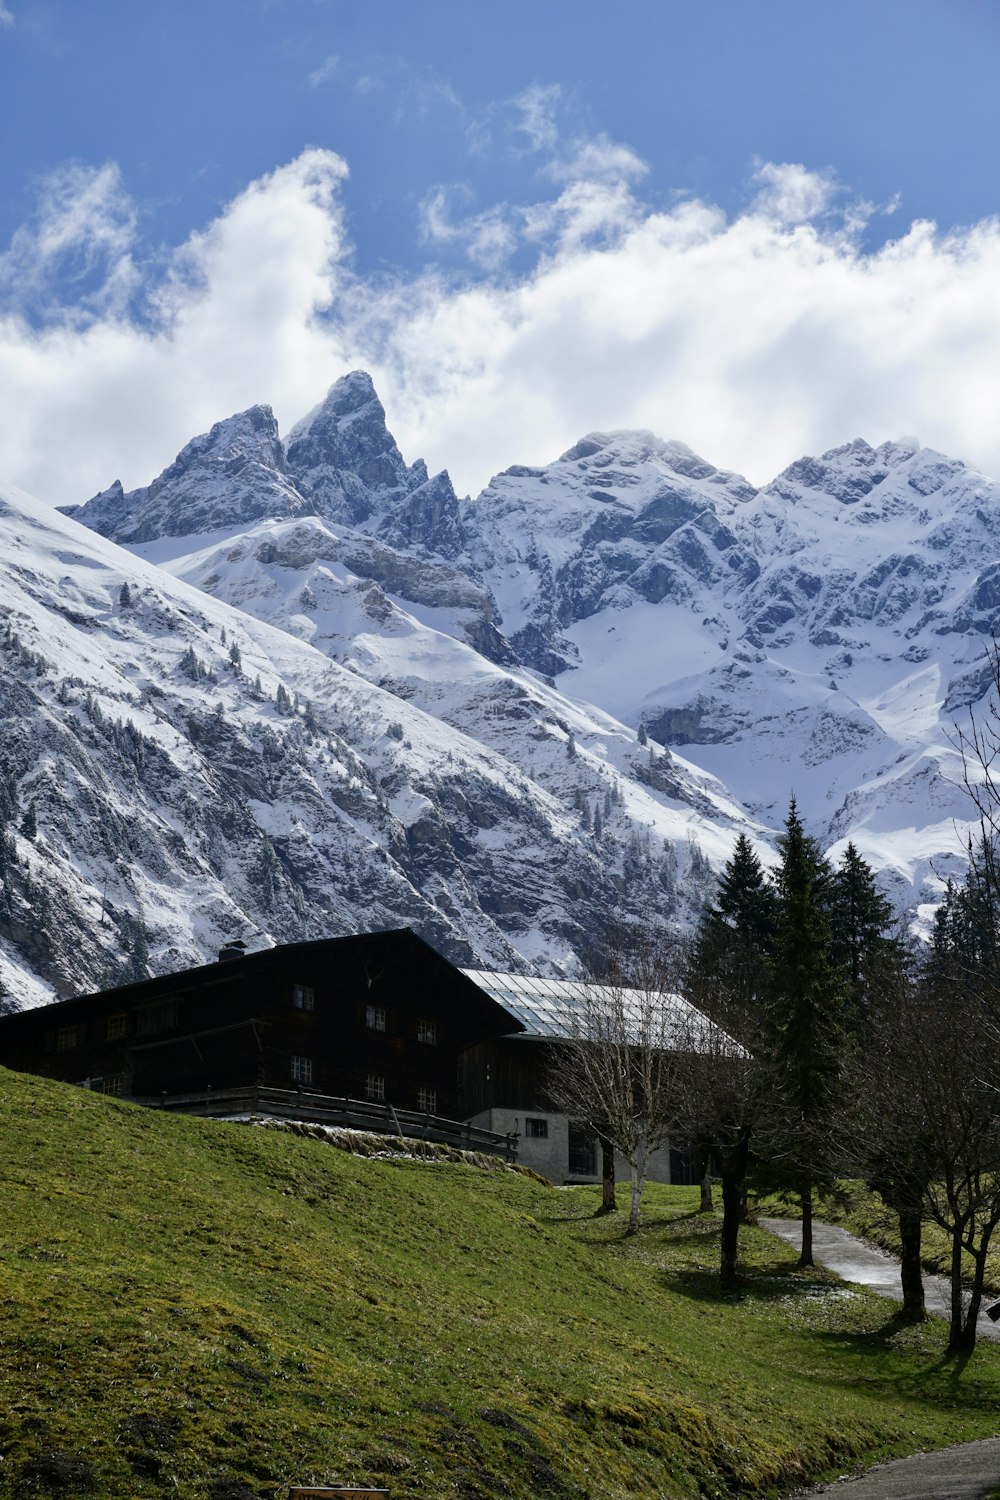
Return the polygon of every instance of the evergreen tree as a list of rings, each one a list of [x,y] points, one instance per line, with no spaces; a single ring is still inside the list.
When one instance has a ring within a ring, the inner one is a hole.
[[[844,1041],[842,977],[832,960],[831,894],[832,874],[815,840],[806,834],[793,796],[779,845],[781,861],[775,877],[777,932],[770,972],[769,1028],[790,1121],[788,1155],[795,1168],[802,1209],[802,1246],[799,1265],[812,1266],[812,1206],[814,1182],[825,1166],[825,1147]]]
[[[566,746],[566,753],[569,758],[574,758],[577,752],[574,735],[571,729],[568,734]]]
[[[242,661],[241,652],[238,644],[234,638],[229,649],[229,658],[230,664],[234,672],[239,673],[241,670],[241,663]]]
[[[830,907],[833,963],[843,972],[847,987],[848,1025],[855,1030],[869,1018],[878,993],[887,991],[902,972],[904,957],[900,943],[887,935],[894,916],[892,906],[879,890],[872,870],[850,841],[833,876]]]
[[[128,583],[126,581],[122,583],[119,593],[119,605],[122,610],[129,610],[132,606],[132,598]]]
[[[749,1019],[760,1014],[768,987],[768,958],[773,952],[777,919],[776,898],[762,865],[747,836],[741,832],[719,878],[714,901],[705,907],[693,943],[690,981],[701,1009],[712,1013],[718,996],[724,997],[726,1014],[735,1012]]]
[[[637,737],[637,741],[640,746],[645,747],[648,742],[648,734],[644,722],[640,722]]]
[[[36,800],[32,799],[23,816],[20,826],[20,831],[23,837],[32,841],[36,838],[38,830]]]

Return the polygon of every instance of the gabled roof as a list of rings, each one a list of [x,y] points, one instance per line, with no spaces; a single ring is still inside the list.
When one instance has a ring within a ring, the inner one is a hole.
[[[585,1034],[587,1011],[612,1005],[620,1006],[626,1028],[631,1023],[637,1033],[641,1029],[643,1013],[648,1011],[651,998],[646,992],[619,987],[603,986],[580,980],[560,980],[515,974],[466,969],[462,972],[520,1021],[527,1036],[554,1038],[578,1037]],[[667,993],[661,997],[665,1012],[662,1027],[664,1040],[689,1038],[712,1023],[677,993]]]

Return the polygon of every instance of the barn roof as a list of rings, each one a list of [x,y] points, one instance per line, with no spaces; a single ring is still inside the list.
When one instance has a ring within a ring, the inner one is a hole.
[[[520,1021],[527,1036],[554,1038],[579,1037],[588,1033],[588,1016],[598,1016],[619,1008],[625,1026],[637,1040],[642,1031],[649,1029],[649,1023],[643,1024],[644,1014],[648,1014],[651,1000],[663,1004],[663,1013],[657,1024],[666,1046],[712,1028],[712,1023],[676,992],[652,997],[648,992],[615,986],[603,986],[580,980],[562,980],[464,968],[463,973]]]

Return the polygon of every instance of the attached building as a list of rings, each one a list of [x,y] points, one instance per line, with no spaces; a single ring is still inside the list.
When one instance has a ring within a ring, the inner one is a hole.
[[[600,987],[588,983],[465,969],[464,973],[520,1023],[520,1032],[482,1038],[462,1051],[459,1057],[459,1091],[468,1120],[491,1131],[518,1134],[518,1161],[557,1183],[600,1182],[603,1167],[600,1143],[592,1130],[554,1107],[551,1097],[551,1078],[558,1061],[559,1042],[580,1036],[580,1019]],[[689,1183],[697,1178],[687,1143],[677,1142],[651,1155],[648,1174],[650,1181]],[[688,1018],[696,1013],[681,996],[666,995],[662,1002],[676,1019],[680,1035]],[[615,1174],[627,1176],[627,1165],[619,1157]],[[637,1005],[646,1000],[635,992]],[[630,992],[616,992],[627,1000]]]

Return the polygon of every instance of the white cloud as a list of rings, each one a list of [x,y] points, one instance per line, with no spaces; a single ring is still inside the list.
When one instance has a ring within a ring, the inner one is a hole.
[[[4,0],[0,0],[0,25],[14,25],[14,16],[10,9],[4,2]]]
[[[471,263],[487,270],[498,269],[509,257],[517,244],[517,233],[511,220],[511,213],[504,204],[477,214],[454,218],[455,203],[466,204],[471,195],[463,184],[450,188],[439,186],[432,190],[421,203],[419,211],[419,233],[424,244],[459,244]]]
[[[562,91],[559,85],[541,86],[536,85],[526,90],[511,101],[516,112],[515,129],[527,137],[529,149],[534,152],[552,151],[559,141],[559,130],[556,119],[562,98]]]
[[[327,82],[335,76],[340,66],[339,56],[335,54],[330,54],[308,74],[307,82],[310,88],[316,88]]]
[[[732,218],[696,199],[659,211],[637,197],[636,178],[570,181],[515,222],[521,248],[538,236],[534,265],[524,275],[488,272],[458,284],[433,272],[391,283],[361,280],[353,270],[339,193],[347,168],[332,152],[313,150],[248,186],[209,226],[174,254],[156,282],[143,269],[143,317],[131,311],[140,299],[94,294],[36,327],[23,315],[34,273],[23,248],[35,245],[44,265],[75,257],[113,278],[138,263],[135,217],[112,170],[66,180],[3,260],[6,314],[0,323],[0,407],[13,417],[0,428],[0,476],[59,502],[82,500],[118,476],[129,486],[148,481],[194,433],[251,402],[270,401],[286,429],[349,367],[370,367],[404,453],[450,469],[460,490],[475,490],[511,462],[546,462],[590,429],[639,425],[684,440],[710,460],[764,481],[794,458],[862,435],[875,442],[907,432],[1000,476],[1000,432],[995,421],[1000,344],[1000,222],[992,219],[947,235],[919,222],[873,252],[846,225],[828,177],[758,164],[754,187],[771,198]],[[455,192],[425,201],[422,230],[430,243],[457,240],[481,266],[500,263],[512,220],[502,205],[461,220],[467,200]]]
[[[26,307],[48,295],[57,277],[78,288],[92,282],[94,290],[82,292],[82,303],[96,302],[106,308],[123,306],[136,283],[137,274],[132,257],[136,231],[136,211],[123,185],[117,164],[109,163],[97,169],[70,163],[47,177],[41,182],[38,207],[33,221],[17,230],[6,253],[0,256],[0,289]]]
[[[836,178],[830,173],[810,171],[803,164],[762,162],[758,161],[752,180],[760,186],[752,204],[753,209],[783,224],[795,224],[813,219],[825,213],[830,207],[837,192]]]

